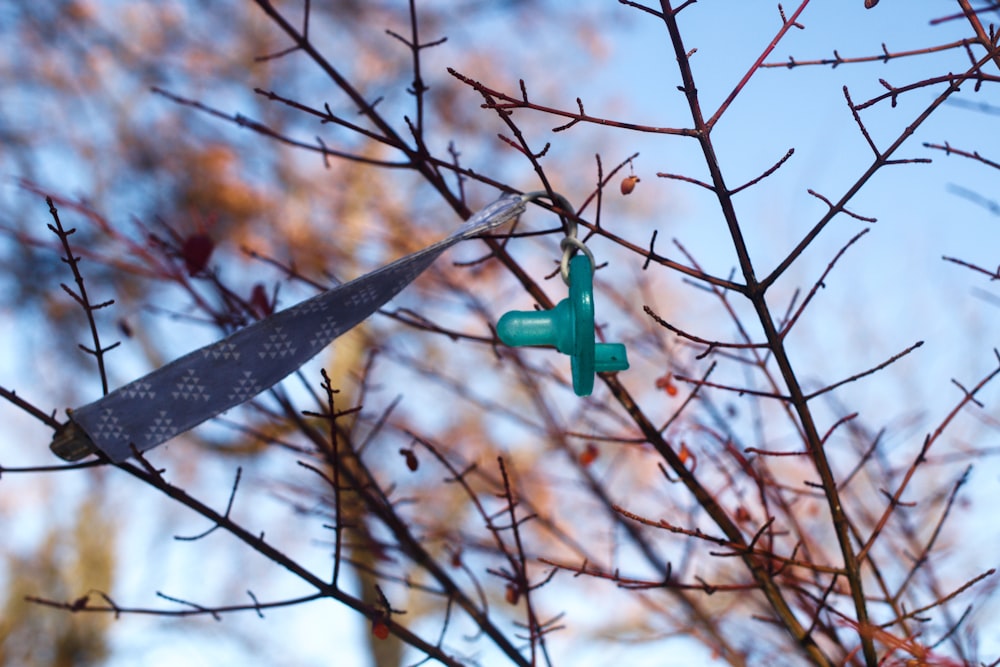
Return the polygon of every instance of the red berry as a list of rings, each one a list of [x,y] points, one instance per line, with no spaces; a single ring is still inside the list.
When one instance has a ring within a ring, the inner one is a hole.
[[[620,188],[622,195],[629,195],[635,188],[636,184],[640,182],[640,177],[633,175],[631,175],[626,177],[621,181]]]

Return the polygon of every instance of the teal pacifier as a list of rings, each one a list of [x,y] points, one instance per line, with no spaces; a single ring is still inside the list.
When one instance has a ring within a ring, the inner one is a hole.
[[[618,343],[597,343],[596,338],[593,295],[594,260],[591,253],[575,236],[575,224],[567,228],[567,235],[561,243],[564,253],[561,266],[563,278],[568,283],[569,295],[549,311],[511,311],[502,316],[497,325],[497,333],[501,341],[508,346],[550,346],[571,357],[573,388],[578,396],[587,396],[592,393],[595,373],[621,371],[629,369],[625,345]],[[567,211],[562,201],[558,203]],[[574,255],[580,249],[583,253]]]

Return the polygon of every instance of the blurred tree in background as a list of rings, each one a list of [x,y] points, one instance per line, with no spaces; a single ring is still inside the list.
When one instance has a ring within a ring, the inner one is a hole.
[[[995,492],[996,476],[977,486],[972,464],[997,452],[995,315],[987,298],[998,241],[991,209],[1000,152],[993,129],[1000,61],[991,2],[769,3],[488,1],[1,2],[0,171],[11,181],[0,191],[3,425],[0,514],[8,528],[0,656],[9,665],[173,664],[192,654],[216,664],[354,664],[349,652],[368,653],[373,664],[559,664],[904,665],[997,664],[992,526],[962,509]],[[587,400],[572,395],[568,360],[552,350],[504,348],[493,327],[505,310],[551,306],[566,295],[558,274],[560,218],[535,206],[500,236],[459,246],[399,297],[277,388],[131,463],[56,465],[45,446],[64,412],[270,313],[439,240],[500,192],[550,190],[566,196],[595,256],[598,336],[628,344],[632,370],[603,376]],[[74,285],[43,198],[55,203],[90,296],[105,346],[106,378],[96,369],[85,313],[60,285]],[[929,220],[940,203],[980,222],[928,231]],[[944,265],[957,277],[931,294],[922,288]]]

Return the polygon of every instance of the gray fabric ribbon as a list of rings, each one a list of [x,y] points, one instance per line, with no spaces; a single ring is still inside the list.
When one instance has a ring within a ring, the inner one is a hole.
[[[136,451],[146,451],[251,398],[279,382],[315,356],[334,339],[362,322],[419,276],[441,254],[452,245],[513,220],[523,212],[527,197],[507,194],[486,206],[444,239],[352,281],[340,285],[246,327],[217,342],[187,354],[153,372],[120,387],[99,400],[69,412],[71,421],[57,432],[51,450],[66,460],[76,460],[98,449],[114,462],[124,461]]]

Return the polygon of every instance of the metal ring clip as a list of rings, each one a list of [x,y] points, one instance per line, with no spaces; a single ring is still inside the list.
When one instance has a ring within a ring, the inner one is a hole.
[[[561,210],[560,217],[563,226],[564,237],[559,244],[563,252],[560,262],[560,274],[565,284],[569,285],[570,280],[569,273],[569,267],[570,261],[577,253],[582,251],[589,259],[592,270],[597,267],[592,253],[578,237],[578,225],[576,219],[570,216],[574,210],[572,206],[566,198],[558,193],[543,191],[534,191],[523,194],[522,201],[532,201],[543,198],[548,199]]]

